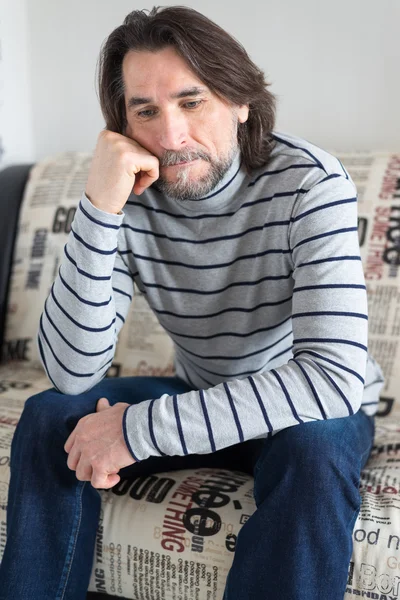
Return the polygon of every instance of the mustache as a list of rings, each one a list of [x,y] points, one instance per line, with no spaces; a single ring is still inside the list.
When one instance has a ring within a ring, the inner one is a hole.
[[[211,162],[211,157],[206,151],[198,150],[185,149],[180,151],[167,150],[159,159],[159,163],[161,167],[165,167],[174,165],[183,162],[188,162],[197,159],[201,159],[207,162]]]

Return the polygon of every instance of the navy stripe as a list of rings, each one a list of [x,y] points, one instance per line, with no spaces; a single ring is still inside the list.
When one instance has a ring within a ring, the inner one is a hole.
[[[303,291],[314,289],[359,289],[366,290],[366,286],[359,284],[324,284],[322,285],[314,285],[298,287],[293,289],[293,293]]]
[[[114,287],[112,287],[112,289],[120,294],[125,296],[129,298],[130,301],[134,300],[133,299],[132,295],[118,288]]]
[[[170,335],[174,335],[180,337],[199,340],[211,339],[219,337],[240,337],[242,338],[251,336],[266,331],[270,331],[279,327],[285,323],[285,322],[289,321],[291,317],[289,316],[283,321],[276,324],[272,326],[261,328],[251,331],[247,333],[229,332],[224,332],[210,335],[206,336],[196,335],[192,335],[184,334],[170,330],[170,329],[163,326]]]
[[[121,254],[131,254],[137,259],[160,264],[164,264],[183,267],[191,269],[201,270],[222,268],[230,266],[239,261],[252,259],[271,254],[289,254],[291,250],[279,249],[267,250],[263,252],[240,256],[233,260],[225,263],[220,263],[209,265],[193,265],[177,261],[171,261],[142,255],[134,253],[131,249],[126,250],[121,250]]]
[[[114,318],[110,323],[110,324],[105,327],[101,328],[93,328],[85,326],[81,324],[71,317],[65,310],[58,301],[55,295],[54,290],[54,281],[51,288],[51,294],[55,302],[55,303],[64,315],[79,328],[85,330],[85,331],[96,332],[106,331],[108,329],[112,326],[116,319]]]
[[[121,225],[110,224],[104,223],[104,222],[97,219],[92,216],[83,208],[82,201],[80,201],[78,207],[87,218],[93,222],[105,228],[116,229],[114,230],[119,230],[120,226]]]
[[[292,318],[306,317],[315,316],[342,316],[360,318],[368,320],[368,315],[360,313],[356,313],[340,311],[314,311],[312,312],[296,313],[292,314]]]
[[[154,432],[153,423],[153,418],[152,414],[153,410],[153,406],[156,399],[154,399],[150,402],[148,410],[148,424],[150,435],[153,445],[159,453],[162,456],[166,456],[166,454],[162,452],[157,443]]]
[[[280,356],[286,353],[287,353],[292,350],[294,346],[292,345],[288,348],[287,348],[284,350],[275,355],[270,358],[267,364],[271,362]]]
[[[111,279],[111,276],[95,276],[85,271],[84,271],[78,267],[76,262],[69,254],[67,250],[66,244],[64,247],[64,252],[67,258],[75,267],[78,272],[82,275],[88,278],[93,280],[106,281]]]
[[[264,352],[269,349],[274,347],[287,337],[293,333],[291,331],[272,344],[266,346],[258,350],[242,355],[238,356],[220,355],[212,355],[206,356],[194,353],[183,346],[179,344],[174,340],[175,344],[186,352],[192,355],[205,360],[238,360],[259,354]]]
[[[266,223],[262,225],[252,227],[237,234],[234,234],[210,238],[206,238],[202,240],[191,239],[185,238],[168,236],[164,234],[157,233],[153,231],[134,227],[124,223],[122,226],[135,232],[167,240],[173,242],[196,244],[206,244],[240,238],[244,237],[246,235],[255,231],[262,231],[270,227],[285,226],[289,225],[290,220],[285,220],[283,221],[278,221]]]
[[[76,347],[71,343],[67,339],[61,332],[57,327],[51,318],[48,312],[47,307],[48,297],[45,302],[44,309],[46,315],[48,320],[55,330],[67,345],[76,352],[84,356],[97,356],[105,353],[109,351],[113,348],[113,345],[108,346],[106,349],[98,352],[85,352]]]
[[[324,210],[331,207],[343,204],[350,203],[354,203],[358,202],[356,197],[352,197],[352,198],[335,201],[328,203],[319,206],[309,210],[302,213],[296,217],[290,219],[291,222],[295,222],[311,214],[321,210]]]
[[[132,404],[126,408],[126,409],[123,414],[123,418],[122,422],[123,428],[123,433],[125,442],[128,449],[132,455],[132,456],[136,462],[140,462],[138,458],[133,451],[132,447],[129,441],[127,430],[126,420],[127,418],[127,411],[131,408]]]
[[[198,199],[194,200],[190,199],[188,201],[197,203],[214,197],[220,194],[231,185],[233,181],[237,178],[237,176],[241,169],[242,165],[242,159],[239,166],[239,167],[236,172],[228,182],[222,187],[215,192],[205,197]]]
[[[268,359],[261,367],[243,372],[235,373],[220,373],[212,371],[198,364],[193,362],[189,357],[185,357],[185,359],[193,368],[197,376],[203,379],[208,385],[213,386],[216,384],[205,380],[205,378],[199,375],[198,370],[199,369],[213,375],[217,376],[221,379],[231,379],[234,377],[241,377],[249,375],[256,374],[262,372],[269,363],[271,359]],[[184,367],[183,362],[179,362],[181,366]]]
[[[69,374],[79,378],[84,378],[91,377],[102,370],[107,365],[112,362],[113,358],[112,358],[100,367],[95,372],[89,373],[77,373],[67,368],[60,360],[55,353],[47,337],[43,327],[43,315],[41,315],[40,320],[40,330],[42,333],[47,345],[56,361],[61,367],[63,370]]]
[[[138,272],[134,274],[130,274],[132,273],[129,271],[124,270],[116,267],[112,270],[123,274],[129,276],[127,277],[133,278],[133,275],[138,275]],[[122,261],[122,256],[121,259]]]
[[[316,183],[313,187],[314,188],[319,185],[323,183],[332,179],[338,178],[342,177],[342,175],[337,173],[333,173],[325,177]]]
[[[222,379],[225,378],[231,379],[235,377],[242,377],[255,374],[262,373],[271,362],[280,356],[289,352],[293,350],[293,344],[291,346],[271,357],[262,365],[254,369],[238,372],[223,373],[217,372],[212,371],[206,368],[201,365],[194,363],[190,358],[186,357],[186,360],[192,365],[194,370],[196,371],[196,375],[200,377],[204,380],[211,386],[216,385],[206,380],[198,374],[197,369],[201,368],[200,369],[210,374],[215,375]],[[183,362],[179,364],[184,368]]]
[[[120,313],[116,312],[116,317],[117,317],[124,323],[125,323],[125,319]]]
[[[287,353],[292,351],[294,345],[292,345],[282,351],[271,357],[262,365],[254,369],[241,372],[235,372],[223,373],[212,371],[208,369],[203,366],[196,363],[189,357],[185,355],[185,360],[191,365],[197,376],[203,379],[208,384],[212,387],[216,384],[208,381],[198,373],[198,368],[210,374],[215,375],[220,379],[230,379],[238,377],[242,377],[250,375],[262,373],[268,366],[274,360],[280,356]],[[179,364],[183,369],[187,377],[187,372],[184,366],[184,363],[180,361]],[[184,348],[180,346],[185,353],[186,351]],[[190,381],[193,388],[195,387]]]
[[[330,375],[326,372],[324,368],[315,361],[313,361],[317,366],[324,374],[328,379],[344,401],[349,411],[349,416],[353,415],[355,413],[354,412],[351,405],[348,400],[339,387]]]
[[[246,308],[236,307],[224,309],[217,312],[204,315],[179,315],[170,311],[159,310],[152,306],[152,310],[158,314],[166,314],[182,318],[195,318],[197,319],[214,317],[229,312],[244,312],[249,313],[259,309],[266,306],[275,306],[285,304],[293,299],[290,297],[283,300],[275,302],[268,302],[262,303],[252,308]]]
[[[372,382],[364,386],[364,389],[366,389],[371,386],[376,384],[377,383],[382,383],[385,381],[382,379],[377,379]]]
[[[230,405],[234,418],[237,428],[239,436],[239,442],[243,442],[244,440],[243,432],[233,399],[228,385],[225,381],[223,385],[229,401]]]
[[[378,401],[364,402],[362,402],[361,406],[365,406],[363,407],[370,406],[374,406],[379,404],[379,399]],[[372,415],[372,416],[376,416],[374,415],[376,414]]]
[[[275,369],[271,369],[269,372],[273,374],[276,378],[282,389],[289,405],[292,411],[292,413],[294,417],[299,423],[303,423],[304,421],[299,417],[288,392],[286,387],[277,371]]]
[[[293,270],[288,275],[274,276],[269,276],[263,277],[253,282],[249,281],[235,282],[214,290],[200,290],[189,288],[181,288],[146,282],[145,280],[141,279],[140,281],[145,287],[150,288],[162,289],[166,291],[173,292],[194,294],[203,295],[212,295],[221,293],[230,288],[245,286],[254,286],[266,281],[279,281],[288,279],[292,276]]]
[[[212,431],[210,420],[209,418],[207,409],[204,396],[204,391],[200,389],[199,392],[200,399],[207,428],[209,440],[210,442],[212,452],[216,452],[216,448]]]
[[[357,232],[359,228],[355,227],[351,227],[347,228],[343,228],[322,233],[302,240],[295,245],[292,249],[293,250],[304,244],[317,240],[339,234],[344,233],[353,232],[351,231]]]
[[[304,168],[310,171],[315,167],[313,166],[308,163],[306,164],[299,164],[291,165],[287,167],[281,169],[277,169],[269,171],[267,171],[261,174],[253,181],[248,184],[248,188],[253,186],[262,178],[266,176],[269,176],[279,174],[290,170],[297,169],[302,169]]]
[[[78,295],[76,291],[70,286],[67,283],[61,274],[61,265],[58,271],[60,279],[66,289],[72,294],[81,302],[86,305],[98,307],[102,306],[106,306],[111,302],[112,298],[112,296],[110,296],[108,301],[100,302],[95,302],[87,300]]]
[[[90,251],[98,253],[102,255],[111,255],[116,253],[117,251],[117,247],[111,250],[103,250],[89,244],[80,236],[74,231],[72,227],[71,226],[71,231],[76,239]]]
[[[37,339],[40,353],[43,364],[43,365],[48,376],[52,383],[54,388],[60,393],[62,393],[57,386],[54,381],[50,374],[49,369],[47,365],[47,361],[46,361],[44,352],[40,338],[40,336],[38,333]]]
[[[278,192],[272,195],[243,203],[237,210],[225,213],[208,213],[201,215],[196,215],[192,216],[169,212],[163,209],[157,209],[140,202],[128,200],[125,204],[139,207],[150,212],[170,216],[174,219],[200,220],[209,218],[214,220],[218,218],[230,217],[236,214],[242,209],[272,201],[281,199],[282,198],[297,196],[300,194],[306,194],[310,191],[309,189],[297,188],[298,189],[281,192]]]
[[[195,386],[190,378],[183,362],[179,363],[185,374],[187,380],[193,389],[193,390],[197,390],[199,386]],[[203,381],[211,387],[213,387],[214,383],[207,381],[204,377],[200,375],[196,372],[196,376],[203,380]],[[187,362],[191,362],[190,360]]]
[[[179,412],[177,401],[177,395],[173,395],[173,403],[176,421],[182,448],[184,455],[188,455],[188,452],[185,441],[182,428]]]
[[[341,256],[337,257],[330,257],[306,262],[297,264],[296,267],[297,269],[306,266],[325,263],[326,262],[332,262],[348,260],[354,260],[362,262],[361,261],[361,257],[359,256]]]
[[[256,384],[254,380],[250,375],[248,378],[248,380],[250,383],[257,400],[262,413],[263,417],[268,428],[269,433],[270,433],[274,430],[273,429],[263,402],[262,401],[261,396],[257,388]]]
[[[348,372],[355,376],[356,378],[360,380],[363,385],[365,384],[364,378],[355,371],[331,359],[327,358],[316,352],[311,350],[301,350],[297,352],[294,353],[296,357],[301,354],[309,354],[315,356],[340,368],[343,370]]]
[[[349,175],[347,171],[338,157],[336,157],[341,166],[342,170],[343,168],[344,176],[347,178],[345,179],[349,179]]]
[[[311,390],[320,410],[323,419],[327,419],[327,417],[324,409],[317,392],[308,374],[305,369],[301,364],[300,362],[293,358],[288,362],[293,361],[298,366],[306,380]]]
[[[280,138],[274,134],[271,133],[271,137],[283,144],[289,147],[294,149],[301,150],[310,156],[315,162],[315,166],[319,167],[321,169],[328,175],[327,171],[323,165],[316,156],[311,153],[310,151],[305,148],[298,146],[297,146],[290,142],[281,138]]]
[[[293,341],[294,345],[302,343],[316,342],[317,343],[323,342],[324,343],[334,343],[351,345],[360,348],[366,352],[367,352],[367,347],[357,342],[350,340],[341,339],[327,338],[299,338]]]

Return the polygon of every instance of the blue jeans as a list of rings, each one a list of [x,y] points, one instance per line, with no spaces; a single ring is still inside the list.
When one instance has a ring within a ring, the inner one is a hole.
[[[228,576],[224,600],[321,600],[342,599],[345,592],[349,563],[352,552],[352,532],[360,507],[359,479],[372,447],[374,435],[374,419],[359,411],[351,417],[304,423],[281,431],[271,438],[251,440],[208,454],[150,458],[120,470],[121,477],[203,466],[231,468],[254,474],[254,495],[257,509],[241,529],[237,541],[233,564]],[[191,389],[180,379],[168,377],[122,377],[104,379],[87,392],[74,396],[61,394],[52,388],[28,398],[12,441],[10,482],[7,521],[7,541],[0,569],[0,600],[85,600],[91,573],[101,501],[99,491],[88,482],[77,480],[75,471],[68,469],[64,443],[80,418],[95,411],[98,399],[104,396],[113,404],[117,402],[137,403],[146,399],[186,392]]]

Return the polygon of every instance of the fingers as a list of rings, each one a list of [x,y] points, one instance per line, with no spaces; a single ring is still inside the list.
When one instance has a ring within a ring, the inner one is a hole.
[[[81,452],[77,451],[76,449],[72,448],[68,456],[67,463],[68,467],[72,470],[76,470],[81,456]]]
[[[76,470],[76,476],[78,480],[83,481],[91,481],[91,479],[93,475],[93,471],[92,466],[88,463],[84,463],[83,460],[80,460],[78,466]]]
[[[91,483],[94,488],[101,489],[108,489],[112,487],[117,484],[120,480],[120,476],[116,473],[110,473],[95,471],[94,470],[91,479]]]
[[[155,167],[147,171],[141,171],[140,176],[136,176],[135,183],[133,187],[133,192],[137,195],[139,195],[155,181],[159,178],[159,167]]]
[[[96,412],[100,412],[102,410],[110,408],[109,400],[106,398],[103,397],[99,399],[96,405]]]
[[[71,433],[64,446],[64,450],[68,453],[69,453],[74,443],[76,434],[75,428],[72,433]]]
[[[67,464],[70,469],[76,471],[76,476],[79,481],[90,481],[93,487],[100,489],[109,489],[115,485],[120,481],[120,477],[115,471],[111,473],[94,468],[93,468],[90,462],[83,461],[82,454],[72,448],[68,457]]]

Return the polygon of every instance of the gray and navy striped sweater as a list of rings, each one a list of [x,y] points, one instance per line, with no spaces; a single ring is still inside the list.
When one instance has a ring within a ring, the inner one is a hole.
[[[361,408],[369,415],[375,414],[383,379],[381,368],[367,352],[368,317],[367,297],[357,232],[357,191],[354,183],[339,159],[303,139],[274,131],[275,145],[267,164],[248,175],[243,167],[240,152],[222,181],[206,198],[194,201],[176,201],[151,188],[139,196],[131,194],[120,215],[110,214],[94,207],[83,192],[69,235],[60,269],[46,302],[39,324],[38,342],[42,363],[52,384],[64,394],[79,394],[90,389],[103,378],[113,359],[117,338],[131,304],[135,283],[174,342],[176,374],[197,391],[147,400],[126,409],[123,423],[125,438],[135,460],[140,461],[150,456],[208,453],[249,439],[267,437],[283,429],[309,421],[349,416]]]

